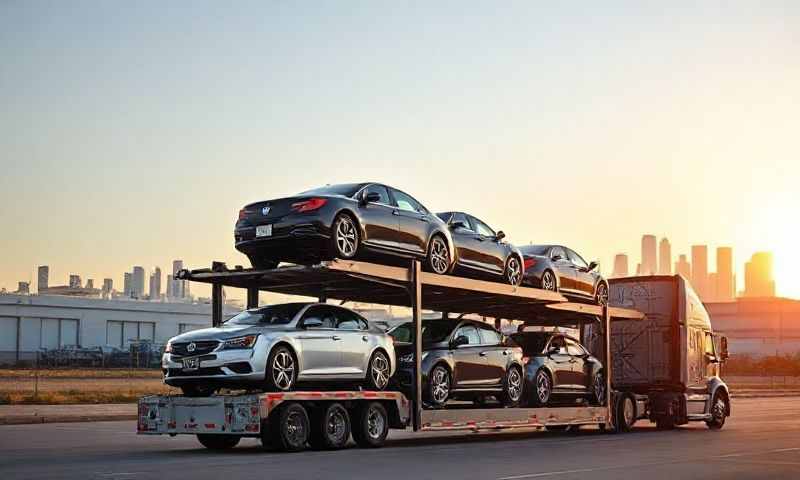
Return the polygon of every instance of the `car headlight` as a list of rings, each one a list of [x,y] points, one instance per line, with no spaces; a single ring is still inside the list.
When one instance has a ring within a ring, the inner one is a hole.
[[[171,340],[167,342],[164,352],[167,353],[171,353],[172,351],[172,345]]]
[[[222,349],[246,349],[253,348],[257,340],[258,336],[257,334],[240,337],[233,338],[224,341]]]

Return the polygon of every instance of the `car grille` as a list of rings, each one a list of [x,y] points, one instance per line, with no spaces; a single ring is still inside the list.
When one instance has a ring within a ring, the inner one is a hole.
[[[212,340],[208,341],[184,342],[174,343],[171,346],[173,355],[183,356],[192,355],[190,356],[201,355],[209,353],[216,349],[220,342],[216,340]],[[188,348],[191,343],[195,344],[194,350],[190,352]]]

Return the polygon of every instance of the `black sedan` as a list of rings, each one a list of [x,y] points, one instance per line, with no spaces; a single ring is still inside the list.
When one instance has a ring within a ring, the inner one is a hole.
[[[511,335],[511,340],[522,347],[525,370],[525,381],[526,403],[532,406],[546,406],[557,396],[571,401],[578,397],[582,397],[601,406],[605,401],[605,383],[603,367],[600,361],[594,357],[576,340],[565,335],[551,332],[529,332],[524,331]]]
[[[451,399],[466,399],[480,401],[490,396],[497,397],[507,406],[517,406],[523,395],[522,349],[506,339],[489,324],[471,320],[442,319],[438,320],[424,320],[422,324],[422,366],[423,400],[432,407],[442,407]],[[395,340],[395,350],[398,360],[398,369],[394,379],[401,390],[410,392],[412,387],[414,362],[413,341],[414,325],[409,322],[398,326],[388,332]]]
[[[253,267],[263,269],[274,268],[282,261],[305,264],[335,258],[350,259],[367,256],[415,257],[421,259],[428,270],[442,275],[451,272],[454,255],[453,241],[447,225],[411,196],[399,190],[377,183],[352,183],[327,186],[307,191],[291,197],[258,202],[245,206],[240,212],[235,228],[235,248],[248,256]]]
[[[505,235],[502,231],[495,231],[484,222],[474,216],[460,212],[445,212],[436,214],[448,224],[455,246],[455,271],[465,275],[490,276],[494,278],[501,278],[506,282],[513,285],[520,285],[522,281],[522,255],[516,247],[504,241]]]
[[[596,270],[597,262],[588,263],[576,252],[566,247],[557,245],[527,245],[519,248],[523,255],[524,269],[523,284],[537,288],[560,292],[566,295],[591,300],[600,305],[606,304],[608,300],[608,283]]]

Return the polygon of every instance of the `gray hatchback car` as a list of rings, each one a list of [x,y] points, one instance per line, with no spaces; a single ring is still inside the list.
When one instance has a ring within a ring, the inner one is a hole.
[[[354,311],[339,306],[316,303],[288,303],[246,310],[225,321],[220,327],[191,331],[172,338],[168,343],[162,361],[166,384],[182,388],[185,395],[198,396],[212,395],[220,387],[291,391],[300,383],[310,382],[319,383],[357,382],[372,390],[384,390],[396,367],[393,339]]]

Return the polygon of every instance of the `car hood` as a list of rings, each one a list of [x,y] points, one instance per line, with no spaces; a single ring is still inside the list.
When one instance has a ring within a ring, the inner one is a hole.
[[[172,338],[170,342],[185,342],[205,340],[225,340],[251,334],[267,334],[284,332],[292,329],[285,325],[277,326],[232,325],[221,325],[223,326],[202,329],[184,333]]]

